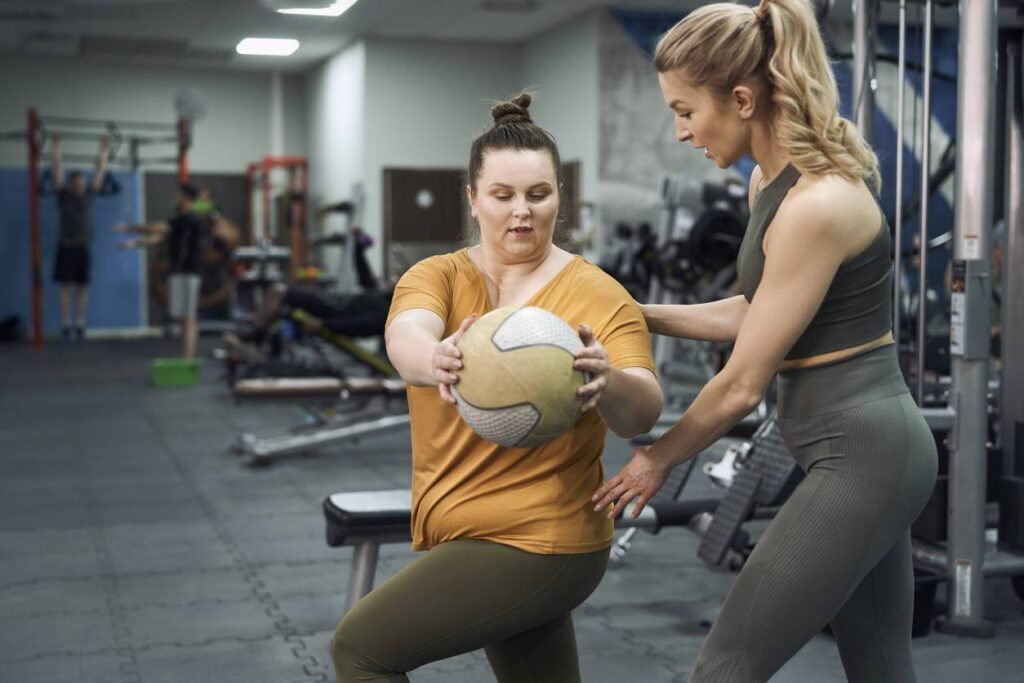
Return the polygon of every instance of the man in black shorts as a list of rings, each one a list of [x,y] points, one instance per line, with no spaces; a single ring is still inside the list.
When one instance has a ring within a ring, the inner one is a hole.
[[[122,242],[120,246],[125,249],[153,246],[167,240],[170,261],[168,286],[169,294],[168,317],[182,322],[183,357],[187,359],[195,358],[198,335],[198,323],[197,316],[200,287],[199,266],[204,240],[204,229],[203,222],[192,209],[198,193],[193,186],[185,184],[179,187],[176,198],[178,212],[166,221],[142,225],[119,225],[114,228],[120,232],[140,233],[142,237]]]
[[[72,340],[72,329],[78,340],[84,339],[87,307],[87,288],[90,280],[93,200],[102,187],[108,160],[109,136],[99,137],[99,150],[91,183],[87,182],[84,172],[76,170],[70,173],[68,183],[65,184],[61,160],[59,133],[52,133],[50,137],[52,157],[52,177],[57,196],[60,221],[60,233],[53,278],[60,286],[60,299],[63,341]],[[75,288],[77,317],[72,319],[72,288]]]

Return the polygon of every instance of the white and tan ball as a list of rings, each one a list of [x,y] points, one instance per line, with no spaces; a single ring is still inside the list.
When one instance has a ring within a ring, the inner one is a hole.
[[[584,374],[573,368],[574,354],[584,346],[576,331],[557,315],[539,307],[501,307],[481,317],[461,337],[458,346],[462,353],[463,367],[453,391],[461,417],[480,436],[500,445],[510,447],[535,447],[561,435],[579,418],[582,401],[575,391],[586,382]]]

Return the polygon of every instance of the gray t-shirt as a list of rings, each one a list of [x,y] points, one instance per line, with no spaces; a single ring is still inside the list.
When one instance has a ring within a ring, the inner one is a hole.
[[[60,217],[60,245],[65,246],[89,246],[92,241],[92,208],[95,194],[90,187],[84,195],[78,195],[67,188],[63,188],[58,195],[58,205]]]

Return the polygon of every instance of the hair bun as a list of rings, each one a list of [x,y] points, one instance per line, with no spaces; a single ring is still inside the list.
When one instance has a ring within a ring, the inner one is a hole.
[[[493,107],[491,112],[495,125],[511,123],[532,123],[532,119],[529,114],[528,109],[532,101],[532,97],[527,93],[522,93],[510,101],[501,103]]]

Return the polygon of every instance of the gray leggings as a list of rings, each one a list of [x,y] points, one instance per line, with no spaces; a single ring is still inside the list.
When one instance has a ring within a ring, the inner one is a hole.
[[[934,438],[907,390],[891,344],[832,365],[779,373],[779,416],[784,441],[807,474],[758,542],[735,582],[699,654],[690,683],[757,682],[766,681],[826,624],[831,624],[848,680],[852,683],[910,683],[916,680],[910,645],[914,591],[909,528],[928,499],[935,483],[937,460]]]
[[[408,683],[406,673],[424,664],[483,648],[497,679],[502,683],[572,683],[581,681],[571,611],[585,600],[599,584],[608,563],[609,549],[575,555],[540,555],[480,540],[455,540],[438,545],[358,602],[339,624],[330,650],[338,683],[368,682]]]

